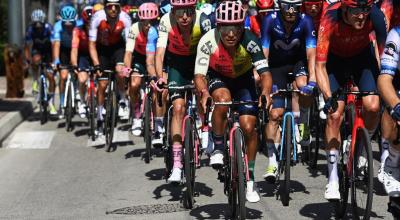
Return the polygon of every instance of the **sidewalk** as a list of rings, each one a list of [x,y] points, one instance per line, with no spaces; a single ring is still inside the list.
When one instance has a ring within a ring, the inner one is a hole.
[[[22,98],[5,98],[6,90],[6,77],[1,75],[0,80],[0,146],[1,148],[2,141],[25,119],[32,113],[36,105],[34,101],[34,97],[32,95],[32,83],[31,78],[27,78],[24,83],[25,85],[25,96]]]

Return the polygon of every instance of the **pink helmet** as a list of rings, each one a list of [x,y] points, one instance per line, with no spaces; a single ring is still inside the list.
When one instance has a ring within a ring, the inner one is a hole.
[[[159,15],[158,6],[154,3],[145,3],[141,4],[138,10],[138,17],[142,20],[149,20],[156,19]]]
[[[170,0],[171,5],[174,6],[180,7],[185,6],[195,6],[197,2],[197,0]]]
[[[245,17],[245,11],[240,2],[234,1],[226,1],[222,3],[221,3],[217,9],[216,10],[216,22],[220,24],[228,24],[241,23],[244,21]]]

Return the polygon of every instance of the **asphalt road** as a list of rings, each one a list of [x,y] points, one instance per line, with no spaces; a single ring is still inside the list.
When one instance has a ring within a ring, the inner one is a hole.
[[[38,123],[38,114],[34,114],[19,126],[5,141],[0,151],[0,219],[198,219],[229,219],[227,199],[223,192],[223,186],[217,179],[217,173],[207,165],[209,160],[204,155],[202,159],[203,167],[197,170],[197,190],[199,194],[194,210],[184,210],[180,203],[182,196],[182,186],[168,184],[163,178],[163,156],[157,152],[150,164],[145,164],[143,159],[144,145],[142,138],[133,137],[128,134],[129,125],[119,125],[116,134],[117,147],[116,151],[108,153],[104,151],[104,140],[93,142],[88,139],[87,121],[74,117],[74,131],[66,132],[63,120],[51,121],[43,126]],[[305,165],[299,164],[292,168],[292,178],[291,185],[293,190],[289,207],[283,207],[273,194],[274,186],[266,183],[261,177],[267,160],[264,155],[258,153],[256,165],[256,180],[262,198],[259,203],[247,203],[247,219],[333,219],[333,205],[322,198],[326,181],[326,164],[322,153],[316,170],[311,170]],[[391,215],[386,211],[388,199],[381,184],[375,179],[375,190],[373,200],[373,219],[391,219]],[[374,143],[374,156],[378,159],[377,147]],[[379,163],[375,161],[375,172]]]

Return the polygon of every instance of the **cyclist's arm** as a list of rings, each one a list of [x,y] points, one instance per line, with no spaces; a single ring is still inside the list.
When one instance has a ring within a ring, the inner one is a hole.
[[[71,58],[71,65],[73,66],[77,66],[78,64],[78,52],[80,39],[79,38],[79,32],[78,28],[74,28],[72,35],[72,41]]]
[[[315,64],[316,53],[316,49],[314,48],[309,48],[306,50],[307,56],[308,66],[309,76],[308,81],[316,82]]]
[[[131,68],[133,55],[134,47],[135,49],[136,35],[134,30],[134,26],[132,26],[129,30],[126,40],[125,52],[124,59],[124,65],[129,68]]]
[[[60,49],[61,33],[60,33],[62,30],[62,25],[61,21],[58,21],[55,25],[51,36],[52,46],[52,51],[53,63],[59,63]]]
[[[54,41],[53,44],[52,55],[53,53],[53,63],[57,63],[55,62],[60,60],[60,41]]]
[[[163,67],[164,57],[167,45],[168,39],[168,32],[170,28],[169,20],[169,13],[168,13],[161,17],[160,23],[158,27],[158,33],[157,46],[155,58],[155,67],[157,75],[159,78],[163,76]]]
[[[96,47],[96,42],[94,41],[89,41],[89,44],[88,44],[90,56],[92,60],[94,66],[96,66],[100,64],[99,62],[98,53]]]
[[[215,46],[213,38],[214,36],[213,32],[208,32],[201,38],[197,47],[197,51],[196,55],[195,64],[194,75],[195,73],[194,82],[197,92],[203,96],[205,94],[209,94],[208,91],[206,76],[209,68],[210,58],[211,53],[214,49],[212,48]]]
[[[24,46],[24,51],[25,59],[26,61],[30,61],[31,59],[31,53],[32,43],[30,43],[26,42]]]
[[[377,84],[379,92],[385,103],[386,103],[392,108],[400,102],[400,100],[392,83],[394,77],[388,74],[381,74],[378,78]]]
[[[149,75],[150,76],[157,76],[157,74],[155,66],[155,55],[157,42],[158,36],[157,30],[155,28],[151,27],[149,31],[148,36],[146,48],[146,66],[147,72]]]
[[[166,48],[162,48],[158,47],[156,51],[155,60],[155,67],[156,73],[158,78],[161,78],[163,75],[163,64],[165,52]]]
[[[270,30],[272,27],[272,19],[269,14],[268,16],[265,16],[262,21],[261,36],[261,42],[264,55],[267,60],[268,60],[269,56],[270,36],[271,34]]]
[[[330,88],[330,84],[328,75],[326,65],[329,49],[330,40],[330,36],[332,32],[334,24],[332,22],[328,14],[324,14],[321,19],[321,21],[317,43],[316,54],[316,68],[315,66],[316,73],[316,77],[317,83],[325,99],[332,96]]]
[[[308,70],[309,74],[308,81],[315,82],[316,82],[315,69],[316,48],[317,41],[316,38],[316,32],[314,28],[314,25],[312,21],[312,18],[306,15],[305,15],[304,19],[305,31],[306,48],[306,52],[308,64]]]

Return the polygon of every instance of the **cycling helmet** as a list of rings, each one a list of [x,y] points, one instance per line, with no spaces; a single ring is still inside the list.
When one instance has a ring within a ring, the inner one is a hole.
[[[120,4],[121,3],[120,0],[104,0],[104,5],[111,4]]]
[[[98,11],[103,10],[104,6],[102,5],[104,4],[98,3],[94,5],[93,8],[93,14]]]
[[[34,22],[39,22],[44,23],[45,21],[46,16],[43,10],[39,9],[35,9],[37,10],[33,10],[31,16],[31,21]]]
[[[83,8],[81,16],[84,22],[87,23],[89,22],[93,14],[93,7],[91,6],[87,6]]]
[[[257,0],[256,5],[259,10],[263,10],[272,9],[274,8],[274,0]]]
[[[151,20],[156,18],[159,16],[158,7],[155,3],[142,3],[144,4],[140,5],[138,12],[138,17],[142,20]]]
[[[170,0],[171,5],[174,6],[178,7],[182,6],[180,7],[185,6],[195,6],[197,2],[197,0]]]
[[[64,6],[60,11],[60,16],[62,21],[75,21],[77,14],[77,13],[74,7],[70,6]]]
[[[288,4],[301,6],[302,4],[302,0],[278,0],[279,3],[283,3]]]
[[[216,10],[216,22],[219,24],[229,24],[242,23],[244,20],[246,15],[245,11],[240,2],[232,1],[225,1],[220,4]]]
[[[342,4],[348,7],[354,8],[359,7],[372,7],[372,6],[374,2],[373,0],[342,0]]]

